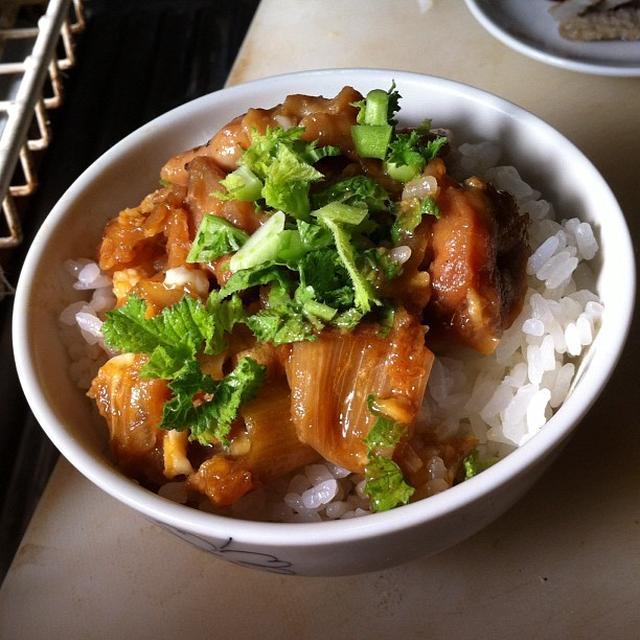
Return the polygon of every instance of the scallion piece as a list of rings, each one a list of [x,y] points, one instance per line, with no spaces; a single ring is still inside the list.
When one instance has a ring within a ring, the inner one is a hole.
[[[364,158],[373,158],[382,160],[385,158],[388,146],[391,139],[393,129],[391,125],[353,125],[351,131],[353,140],[358,154]]]
[[[370,158],[384,159],[394,129],[388,122],[389,94],[382,90],[376,89],[368,92],[364,106],[358,118],[359,124],[352,126],[352,137],[358,154],[363,157]]]
[[[285,219],[285,215],[282,211],[277,211],[260,227],[252,234],[244,245],[231,258],[229,264],[230,270],[234,273],[238,271],[252,267],[272,259],[280,247],[281,241],[281,235],[284,231]]]
[[[385,162],[385,172],[393,179],[403,183],[407,183],[414,178],[420,173],[421,169],[420,165],[397,164],[393,162]]]

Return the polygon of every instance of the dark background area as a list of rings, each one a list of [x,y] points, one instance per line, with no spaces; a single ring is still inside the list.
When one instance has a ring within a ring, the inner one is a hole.
[[[65,105],[49,113],[54,138],[39,166],[39,188],[26,204],[22,218],[25,238],[21,246],[10,254],[0,255],[8,280],[16,284],[26,252],[35,233],[57,200],[85,168],[121,138],[153,118],[183,103],[222,87],[260,0],[86,0],[87,26],[76,42],[77,65],[65,74]],[[0,301],[0,581],[4,578],[20,540],[59,454],[43,433],[30,411],[17,379],[11,345],[11,298]]]

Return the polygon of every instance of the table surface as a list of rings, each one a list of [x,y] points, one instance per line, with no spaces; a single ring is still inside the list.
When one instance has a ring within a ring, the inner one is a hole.
[[[238,568],[190,547],[101,492],[63,461],[58,464],[0,592],[0,638],[165,638],[180,632],[194,639],[207,637],[262,638],[301,637],[436,638],[444,633],[453,638],[591,638],[624,639],[637,637],[640,620],[640,442],[636,416],[640,407],[635,387],[640,375],[639,327],[636,319],[623,357],[607,388],[555,463],[525,498],[492,525],[465,542],[441,554],[378,573],[342,578],[290,578]],[[640,79],[609,78],[579,74],[549,67],[509,50],[486,33],[467,11],[462,0],[349,0],[263,0],[229,77],[229,84],[296,70],[338,67],[378,67],[418,71],[465,82],[505,97],[539,115],[577,144],[593,161],[611,185],[624,210],[634,238],[640,237],[638,170],[640,163]]]

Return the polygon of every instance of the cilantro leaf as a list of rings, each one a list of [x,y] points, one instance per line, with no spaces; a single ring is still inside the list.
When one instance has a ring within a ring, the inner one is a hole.
[[[419,150],[420,148],[421,136],[418,131],[413,130],[408,133],[397,133],[393,140],[389,146],[389,152],[387,156],[387,161],[392,162],[399,165],[416,163],[424,166],[425,162],[425,158]]]
[[[210,262],[241,248],[248,239],[249,235],[220,217],[210,214],[203,217],[187,258],[188,263],[203,263]]]
[[[375,455],[370,458],[365,470],[365,484],[364,493],[370,498],[372,510],[376,512],[388,510],[402,504],[406,504],[416,490],[405,482],[400,467],[390,458]]]
[[[353,206],[361,206],[373,211],[383,211],[388,208],[390,197],[386,190],[375,180],[367,176],[361,175],[339,181],[317,193],[312,196],[314,209],[320,208],[332,202],[337,202]]]
[[[325,228],[319,225],[306,222],[302,220],[296,220],[301,242],[307,251],[324,248],[333,244],[333,238],[330,232]]]
[[[303,130],[300,128],[290,128],[286,130],[278,127],[274,128],[268,128],[262,135],[256,130],[251,131],[251,144],[243,153],[240,160],[240,164],[249,168],[255,175],[264,180],[267,176],[271,165],[281,145],[286,145],[291,148],[299,139]]]
[[[342,150],[336,146],[328,145],[321,147],[317,147],[317,141],[313,141],[308,143],[303,143],[303,147],[301,143],[297,143],[297,150],[308,164],[314,164],[320,160],[327,157],[334,157],[342,155]]]
[[[395,118],[395,114],[400,111],[400,107],[399,102],[402,97],[400,93],[396,89],[396,85],[395,80],[392,80],[392,84],[387,92],[388,96],[388,120],[390,124],[397,124]]]
[[[266,368],[250,358],[242,358],[233,371],[221,380],[216,382],[201,372],[196,362],[192,361],[184,375],[169,384],[174,397],[164,405],[161,428],[182,431],[189,428],[191,438],[204,445],[218,441],[224,444],[228,444],[227,436],[242,404],[254,397],[265,376]],[[201,394],[213,395],[213,399],[200,403],[194,403],[194,396]]]
[[[448,142],[448,138],[445,136],[438,136],[433,139],[428,141],[424,150],[423,154],[427,162],[437,157],[441,150]]]
[[[406,133],[397,133],[389,144],[389,149],[385,163],[385,169],[389,176],[396,180],[407,183],[421,173],[426,164],[437,156],[442,148],[449,140],[444,136],[438,136],[433,139],[428,139],[429,131],[421,127]]]
[[[281,128],[268,128],[263,135],[254,130],[251,135],[251,145],[244,152],[240,160],[240,165],[248,170],[258,181],[263,180],[263,185],[259,195],[264,199],[267,206],[281,210],[294,217],[303,219],[307,217],[310,209],[309,200],[309,188],[311,183],[322,179],[323,175],[312,166],[316,162],[323,157],[339,155],[341,151],[336,147],[327,146],[318,148],[316,142],[305,142],[300,139],[304,129],[299,127],[295,127],[286,130]]]

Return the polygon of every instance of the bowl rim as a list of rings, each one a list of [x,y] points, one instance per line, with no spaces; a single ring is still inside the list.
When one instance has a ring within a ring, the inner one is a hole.
[[[596,168],[576,146],[545,121],[511,102],[476,87],[436,76],[387,69],[343,68],[304,71],[267,77],[219,90],[176,107],[132,132],[97,159],[75,180],[52,209],[33,241],[24,263],[16,291],[13,314],[13,347],[19,379],[33,413],[47,435],[67,460],[87,478],[107,493],[148,517],[182,530],[204,536],[226,539],[231,535],[235,541],[261,546],[301,548],[313,545],[322,546],[380,536],[436,520],[461,509],[467,505],[486,498],[515,477],[526,473],[568,437],[599,396],[617,364],[630,328],[635,298],[635,278],[634,257],[630,235],[624,216],[610,188]],[[257,522],[208,513],[167,500],[129,479],[114,466],[98,461],[70,436],[47,402],[32,361],[27,318],[30,300],[35,288],[34,279],[43,252],[70,203],[92,185],[111,162],[129,151],[147,132],[170,124],[206,102],[236,98],[267,87],[303,79],[312,87],[314,79],[329,76],[346,84],[350,80],[362,83],[394,78],[401,88],[403,81],[423,83],[453,96],[461,95],[489,106],[526,125],[543,129],[569,150],[591,175],[612,207],[608,217],[617,221],[624,239],[615,251],[629,264],[629,277],[623,285],[628,293],[620,301],[610,334],[607,352],[600,355],[607,365],[597,369],[591,366],[577,387],[539,433],[484,472],[440,494],[386,512],[371,514],[366,517],[314,523],[283,523]]]

